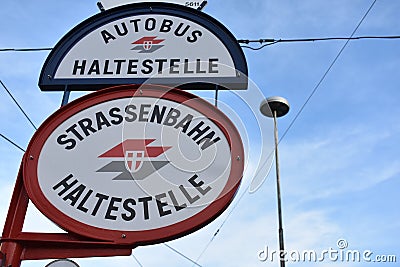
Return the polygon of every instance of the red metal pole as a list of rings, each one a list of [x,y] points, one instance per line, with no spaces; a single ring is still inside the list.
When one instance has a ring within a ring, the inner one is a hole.
[[[3,231],[2,239],[15,238],[22,232],[24,222],[29,200],[23,184],[22,169],[22,163],[17,177],[17,178],[8,212]],[[1,241],[1,251],[5,256],[5,261],[4,266],[20,267],[21,263],[21,257],[23,250],[23,246],[17,242],[11,241]]]
[[[28,233],[22,232],[24,222],[29,202],[29,198],[23,183],[22,168],[21,164],[11,200],[0,243],[0,252],[5,255],[1,260],[1,266],[10,267],[21,267],[21,260],[27,260],[76,257],[91,257],[126,256],[130,255],[135,245],[118,245],[112,242],[100,240],[93,240],[89,239],[69,233],[64,234]]]

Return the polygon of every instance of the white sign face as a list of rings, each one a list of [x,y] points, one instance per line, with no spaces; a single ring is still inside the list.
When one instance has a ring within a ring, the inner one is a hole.
[[[158,1],[150,0],[102,0],[101,2],[102,6],[106,9],[108,9],[119,6],[133,3],[152,2],[161,2],[172,3],[186,6],[187,7],[195,8],[196,9],[200,7],[203,1],[203,0],[194,1],[180,0],[167,0],[163,1],[157,0]]]
[[[141,77],[148,78],[178,78],[237,77],[232,57],[221,41],[207,29],[185,19],[166,15],[153,15],[149,14],[124,18],[113,22],[97,29],[86,36],[65,56],[54,77],[58,79],[83,78],[101,78],[108,77],[129,79]]]
[[[232,171],[242,165],[241,155],[232,155],[232,137],[226,134],[232,126],[220,128],[225,124],[217,115],[210,117],[197,108],[199,99],[187,99],[184,103],[168,98],[160,98],[153,95],[132,97],[128,96],[109,99],[74,112],[49,132],[49,135],[39,134],[43,140],[36,141],[34,145],[40,147],[40,153],[34,156],[37,180],[33,187],[37,186],[43,198],[56,210],[68,218],[72,218],[80,224],[104,230],[133,232],[154,230],[176,225],[204,212],[215,202],[219,201],[235,187],[240,178],[232,184]],[[47,208],[44,213],[57,222],[60,218]],[[242,146],[240,139],[235,145]],[[25,180],[30,184],[34,179]]]

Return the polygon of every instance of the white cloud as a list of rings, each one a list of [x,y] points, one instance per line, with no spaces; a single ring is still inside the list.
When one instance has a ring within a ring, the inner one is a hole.
[[[303,197],[303,200],[330,197],[343,193],[364,190],[393,177],[400,173],[400,169],[399,160],[394,159],[391,161],[381,159],[381,144],[392,140],[396,137],[399,131],[396,126],[386,131],[379,129],[371,128],[365,125],[347,127],[347,125],[333,125],[332,128],[324,128],[324,135],[315,135],[314,133],[303,140],[284,142],[281,148],[282,173],[286,176],[283,180],[285,188],[285,193]],[[347,129],[345,131],[338,129]]]

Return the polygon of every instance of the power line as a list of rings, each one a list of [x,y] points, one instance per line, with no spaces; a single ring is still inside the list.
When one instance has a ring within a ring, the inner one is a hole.
[[[0,134],[0,138],[1,137],[17,148],[23,152],[24,152],[26,151],[10,139],[5,136],[2,134]]]
[[[396,35],[392,35],[388,36],[368,36],[348,37],[335,37],[315,38],[308,38],[288,39],[257,39],[251,40],[241,39],[237,40],[239,44],[240,43],[248,44],[251,43],[262,43],[283,42],[310,42],[321,41],[342,40],[351,40],[372,39],[399,39],[400,37],[400,36]]]
[[[4,49],[0,49],[0,52],[28,52],[45,51],[50,51],[54,48],[2,48]]]
[[[242,46],[240,47],[247,48],[254,50],[259,50],[267,46],[268,46],[279,43],[310,42],[326,41],[343,40],[351,40],[374,39],[400,39],[400,35],[394,35],[392,36],[369,36],[347,37],[336,37],[314,38],[309,38],[287,39],[253,39],[255,40],[242,39],[236,40],[240,44],[245,44],[254,43],[265,44],[261,46],[260,47]]]
[[[16,100],[12,94],[1,80],[0,81],[0,82],[2,86],[6,91],[20,110],[24,115],[33,127],[36,131],[37,129],[37,127],[35,125],[23,109],[19,104],[17,100]]]
[[[347,37],[335,37],[313,38],[307,38],[285,39],[255,39],[251,40],[247,39],[240,39],[236,41],[240,44],[247,44],[254,43],[265,44],[259,47],[254,47],[243,45],[241,47],[250,49],[255,50],[259,50],[267,46],[279,43],[287,43],[310,42],[328,41],[347,40],[352,40],[375,39],[381,39],[379,40],[388,39],[386,40],[395,39],[400,39],[400,35],[393,35],[389,36],[369,36]],[[0,52],[29,52],[46,51],[50,51],[54,48],[46,48],[0,48]]]
[[[140,267],[144,267],[143,266],[140,262],[135,256],[133,253],[132,256],[136,262],[137,262]]]
[[[348,44],[350,40],[371,39],[400,39],[400,36],[367,36],[353,37],[353,36],[368,14],[376,2],[378,0],[375,0],[372,4],[355,29],[351,35],[351,37],[338,37],[293,39],[270,39],[248,40],[238,40],[238,43],[248,44],[257,42],[261,44],[267,43],[257,48],[246,46],[242,46],[242,47],[254,50],[259,50],[267,46],[279,43],[288,42],[310,42],[323,41],[342,40],[346,40],[346,42],[339,52],[309,96],[292,121],[289,126],[285,131],[280,140],[281,141],[286,135],[311,99],[322,83]],[[242,199],[247,190],[244,191],[230,211],[205,248],[201,253],[197,260],[198,261],[213,241]],[[21,52],[44,51],[52,50],[52,48],[27,48],[19,49],[7,48],[5,49],[0,49],[0,52]],[[5,90],[6,90],[30,122],[35,129],[37,129],[36,127],[29,118],[3,83],[0,81]],[[201,266],[196,262],[170,246],[166,244],[163,244],[168,248],[178,254],[190,261],[197,266]],[[24,150],[2,134],[0,136],[24,152]],[[135,256],[132,255],[139,265],[142,266]],[[258,176],[258,173],[254,174]],[[263,165],[265,165],[265,161]]]
[[[373,2],[364,15],[353,31],[349,38],[346,38],[347,41],[345,43],[322,77],[314,88],[309,96],[305,102],[297,113],[295,117],[290,124],[281,137],[278,143],[280,143],[287,134],[304,109],[327,76],[333,66],[337,61],[340,56],[360,26],[375,4],[377,0],[374,0]],[[236,208],[241,200],[248,190],[251,184],[249,184],[239,197],[235,204],[230,211],[210,240],[206,245],[199,256],[195,261],[199,261],[202,256],[214,240],[217,235],[230,217],[230,216]],[[262,164],[262,165],[255,174],[254,177],[258,176],[260,170],[262,170],[269,160],[269,156]],[[274,40],[272,43],[266,45],[270,45],[274,43]],[[271,152],[270,156],[273,154]]]
[[[165,243],[163,243],[166,247],[178,254],[191,262],[195,265],[199,267],[203,267],[200,265],[195,261],[185,255],[177,250],[170,246]]]
[[[319,88],[322,83],[325,79],[328,74],[341,55],[344,50],[347,46],[351,39],[359,28],[375,4],[377,0],[374,0],[373,2],[356,27],[353,31],[350,37],[345,43],[338,53],[322,77],[314,88],[311,93],[308,97],[305,102],[297,113],[294,118],[289,125],[282,135],[280,140],[279,142],[286,136],[288,132],[296,121],[305,108],[306,106]]]
[[[246,187],[243,192],[239,197],[236,202],[227,215],[223,221],[217,229],[215,233],[214,233],[212,237],[206,245],[202,251],[199,255],[196,260],[196,262],[200,262],[199,261],[203,255],[219,233],[221,229],[225,224],[242,199],[250,186],[250,185]]]

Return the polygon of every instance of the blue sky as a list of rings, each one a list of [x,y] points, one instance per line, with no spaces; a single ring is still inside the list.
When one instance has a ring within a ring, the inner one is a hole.
[[[288,250],[313,250],[337,249],[337,239],[346,239],[351,250],[371,250],[376,255],[396,255],[400,262],[400,214],[399,209],[400,169],[399,144],[400,126],[399,121],[400,53],[399,40],[361,40],[350,42],[298,119],[282,141],[280,147],[281,181],[285,239]],[[238,39],[281,38],[301,38],[349,36],[371,4],[372,0],[303,1],[285,0],[220,1],[210,0],[204,11],[223,23]],[[278,121],[281,135],[292,121],[343,45],[345,40],[309,43],[281,43],[256,51],[245,49],[250,78],[266,96],[279,95],[286,97],[291,105],[290,113]],[[272,169],[261,188],[252,195],[244,191],[253,177],[246,174],[239,195],[246,193],[198,262],[202,266],[276,266],[278,262],[258,261],[257,253],[267,245],[271,250],[277,250],[277,233],[275,173]],[[99,12],[94,1],[28,1],[2,0],[0,10],[0,48],[52,47],[66,33],[83,20]],[[61,101],[61,93],[42,93],[37,86],[38,77],[48,52],[0,52],[0,78],[13,94],[37,126],[58,108]],[[399,35],[400,23],[398,16],[400,1],[378,0],[354,36]],[[4,90],[0,90],[0,132],[26,149],[34,131]],[[13,186],[23,153],[2,139],[0,143],[0,226],[3,226]],[[193,259],[197,258],[238,200],[237,197],[228,211],[202,230],[168,244]],[[138,248],[133,251],[143,266],[193,266],[190,262],[161,244]],[[59,231],[56,226],[43,217],[30,205],[25,225],[25,231]],[[139,266],[131,256],[114,258],[82,259],[75,260],[83,266]],[[395,263],[359,263],[331,262],[327,260],[321,263],[288,263],[292,266],[395,266]],[[221,92],[220,101],[229,105],[232,93]],[[24,262],[23,266],[45,266],[49,261]],[[237,114],[240,106],[230,105]],[[257,146],[259,140],[252,140],[251,147]],[[252,115],[247,109],[243,117]],[[250,133],[253,127],[245,124]],[[272,123],[266,118],[265,126]],[[256,113],[258,107],[250,105]],[[212,93],[203,93],[209,98]],[[250,97],[249,102],[258,102]],[[81,94],[74,93],[73,99]]]

